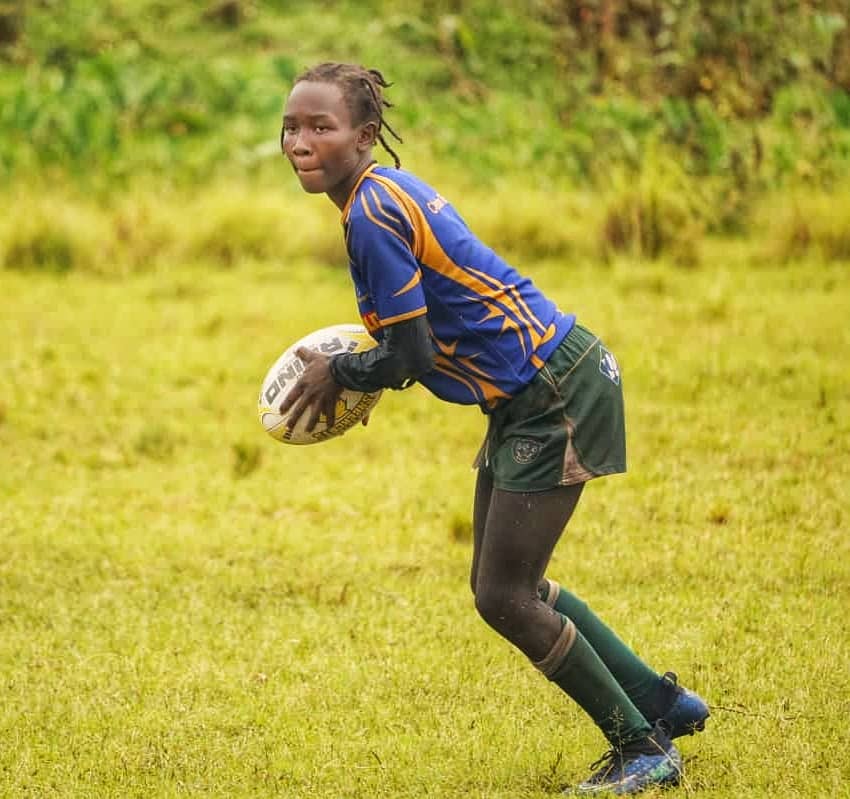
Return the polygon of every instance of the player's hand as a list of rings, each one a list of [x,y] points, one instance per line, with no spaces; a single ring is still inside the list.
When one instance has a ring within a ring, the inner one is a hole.
[[[292,429],[309,408],[309,414],[305,428],[309,433],[314,429],[322,414],[326,417],[328,428],[334,424],[336,403],[342,391],[342,387],[334,381],[330,368],[328,357],[309,349],[301,347],[295,353],[305,365],[305,370],[296,384],[282,403],[279,410],[281,415],[291,414],[287,420],[287,428]]]

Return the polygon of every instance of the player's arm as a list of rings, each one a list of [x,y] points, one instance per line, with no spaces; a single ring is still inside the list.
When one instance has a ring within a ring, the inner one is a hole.
[[[330,360],[330,371],[336,383],[350,389],[371,392],[386,388],[399,389],[409,386],[433,367],[434,353],[430,340],[429,328],[426,314],[411,318],[383,327],[383,337],[378,346],[362,353],[350,353],[334,356]]]
[[[434,358],[426,315],[422,314],[411,319],[403,320],[384,328],[384,335],[378,346],[366,352],[345,354],[329,358],[306,348],[300,348],[296,353],[306,366],[302,376],[284,400],[280,408],[281,415],[289,414],[288,427],[294,427],[301,415],[310,409],[306,430],[313,430],[321,414],[326,415],[328,427],[333,426],[335,415],[335,404],[342,387],[371,392],[386,388],[404,388],[432,368]]]
[[[385,186],[371,183],[359,193],[350,213],[346,239],[361,314],[374,315],[382,333],[378,346],[366,352],[345,354],[332,358],[330,368],[337,383],[348,388],[370,392],[385,388],[403,388],[433,368],[434,355],[427,318],[427,303],[422,284],[422,274],[415,254],[416,242],[424,239],[427,232],[414,229],[417,222],[400,203],[397,193],[390,193]]]

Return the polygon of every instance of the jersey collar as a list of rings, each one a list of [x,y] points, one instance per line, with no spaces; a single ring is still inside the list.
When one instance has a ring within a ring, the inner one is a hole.
[[[360,175],[349,196],[341,213],[341,218],[344,223],[349,213],[352,204],[358,190],[363,181],[367,178],[369,174],[379,166],[377,162],[373,161]]]

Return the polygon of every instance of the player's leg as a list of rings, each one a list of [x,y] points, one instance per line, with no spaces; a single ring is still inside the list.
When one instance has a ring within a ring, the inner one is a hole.
[[[543,579],[539,587],[539,595],[551,607],[574,622],[577,628],[598,654],[636,706],[651,724],[663,718],[670,730],[670,737],[674,738],[703,729],[710,713],[707,705],[698,695],[678,685],[677,676],[670,671],[661,676],[651,668],[602,621],[584,601],[551,580]]]
[[[477,470],[473,509],[473,552],[470,573],[470,583],[471,589],[474,595],[476,585],[481,546],[483,540],[493,487],[493,477],[491,472],[482,466]]]
[[[545,570],[553,549],[581,494],[582,486],[577,485],[540,492],[526,493],[491,490],[488,510],[477,555],[475,590],[476,607],[487,622],[534,661],[541,661],[551,649],[564,627],[563,616],[539,599],[537,591],[539,577]]]
[[[487,622],[531,657],[537,667],[589,713],[613,746],[602,769],[579,787],[581,791],[613,790],[620,794],[678,781],[681,771],[681,757],[660,723],[652,728],[575,624],[564,614],[547,615],[535,604],[541,600],[536,591],[554,547],[580,496],[582,484],[593,477],[625,471],[625,438],[622,393],[616,359],[592,334],[576,325],[525,390],[493,413],[483,463],[492,471],[493,483],[475,567],[476,604]]]
[[[634,704],[594,650],[571,621],[540,600],[536,589],[554,548],[581,495],[582,483],[531,493],[493,489],[479,552],[476,583],[476,606],[485,620],[498,632],[523,651],[540,671],[579,704],[591,717],[612,745],[601,769],[578,787],[578,791],[592,793],[609,789],[621,794],[638,792],[651,785],[673,784],[679,781],[683,761],[662,725],[650,725]]]
[[[578,484],[537,492],[516,492],[493,489],[478,556],[475,592],[477,609],[488,624],[527,655],[541,671],[579,704],[593,719],[615,748],[646,737],[652,732],[651,726],[631,701],[611,673],[571,621],[540,600],[536,589],[555,546],[581,495],[582,485]]]
[[[564,480],[581,480],[584,474],[594,476],[625,470],[625,418],[620,370],[615,357],[594,335],[580,328],[573,330],[543,370],[558,393],[553,405],[561,410],[566,421],[566,438],[562,468]],[[709,709],[700,698],[678,686],[673,675],[661,676],[649,667],[606,626],[593,613],[583,601],[552,583],[543,585],[548,603],[572,621],[597,652],[637,707],[650,722],[663,718],[670,723],[675,736],[692,732],[703,726]],[[559,432],[550,413],[541,425],[538,417],[533,417],[532,433],[546,432],[544,451],[530,465],[540,461],[550,450],[549,444],[558,438]],[[512,448],[493,446],[502,473],[510,477],[515,453]],[[522,424],[518,435],[526,435]]]

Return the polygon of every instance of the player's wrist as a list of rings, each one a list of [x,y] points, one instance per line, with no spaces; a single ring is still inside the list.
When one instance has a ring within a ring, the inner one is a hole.
[[[338,360],[345,357],[348,354],[340,354],[332,356],[328,359],[328,366],[330,375],[336,384],[342,387],[352,389],[356,387],[346,385],[345,378],[340,375]]]

